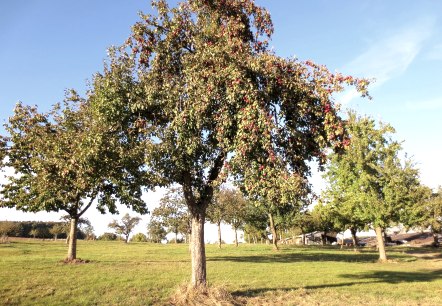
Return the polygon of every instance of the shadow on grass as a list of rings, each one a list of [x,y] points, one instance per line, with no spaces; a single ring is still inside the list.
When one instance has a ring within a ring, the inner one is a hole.
[[[351,279],[350,281],[335,283],[317,285],[301,287],[281,288],[272,288],[268,287],[234,291],[231,295],[239,297],[254,297],[262,295],[266,293],[280,291],[286,291],[284,292],[295,291],[301,289],[318,289],[342,287],[347,287],[355,285],[373,284],[378,283],[393,284],[419,282],[430,282],[442,279],[442,269],[430,271],[407,272],[399,271],[375,271],[358,274],[344,274],[339,277]]]
[[[280,263],[303,262],[322,262],[326,261],[345,262],[377,262],[379,255],[376,253],[355,253],[351,252],[345,253],[315,252],[305,253],[301,252],[297,253],[276,253],[262,255],[220,256],[209,257],[207,261],[226,261],[239,262],[262,263]],[[406,258],[410,256],[393,256],[392,258],[398,259],[399,258]]]

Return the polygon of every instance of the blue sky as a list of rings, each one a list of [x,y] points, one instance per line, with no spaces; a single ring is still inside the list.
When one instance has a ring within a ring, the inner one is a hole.
[[[397,139],[404,141],[403,146],[408,155],[412,156],[421,172],[422,182],[432,187],[442,185],[442,147],[440,134],[442,130],[442,23],[442,1],[380,1],[332,1],[320,0],[314,1],[260,0],[256,3],[269,8],[275,27],[275,32],[271,45],[277,54],[286,57],[295,56],[302,60],[309,59],[345,74],[377,79],[371,87],[372,101],[357,98],[353,92],[349,91],[337,97],[343,105],[391,124],[397,129]],[[84,93],[87,81],[96,72],[101,71],[108,46],[122,44],[130,32],[130,26],[138,20],[137,11],[149,12],[151,8],[148,0],[82,0],[70,1],[31,0],[27,1],[0,1],[0,123],[4,123],[11,114],[15,103],[20,100],[26,104],[38,105],[41,110],[47,110],[53,104],[63,99],[65,89],[74,88]],[[0,219],[15,218],[11,211],[0,210]],[[172,6],[177,1],[169,1]],[[0,126],[0,134],[5,132]]]

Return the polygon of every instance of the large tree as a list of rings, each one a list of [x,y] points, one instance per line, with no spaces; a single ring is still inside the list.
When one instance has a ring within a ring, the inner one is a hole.
[[[328,187],[324,194],[325,199],[335,207],[337,211],[345,212],[348,219],[374,228],[377,236],[380,261],[386,261],[387,258],[384,245],[383,232],[392,223],[399,222],[401,214],[413,205],[415,190],[419,188],[418,172],[409,160],[402,161],[400,158],[401,148],[400,144],[392,138],[393,129],[390,125],[382,124],[377,125],[373,119],[366,117],[359,118],[353,113],[349,113],[348,128],[350,139],[350,145],[340,154],[332,154],[327,173]]]
[[[212,199],[214,190],[229,173],[240,182],[243,191],[271,200],[275,185],[279,194],[304,180],[309,171],[309,161],[313,159],[324,160],[326,147],[342,147],[344,127],[332,98],[333,92],[342,90],[345,84],[354,85],[365,94],[366,81],[331,73],[322,65],[279,57],[268,48],[268,40],[274,30],[269,13],[251,0],[190,0],[182,2],[175,8],[169,8],[165,0],[152,1],[157,13],[153,15],[141,14],[141,20],[132,27],[132,34],[123,47],[111,53],[111,58],[103,73],[95,76],[91,95],[104,126],[120,125],[125,133],[140,132],[147,151],[146,168],[165,185],[180,184],[192,218],[191,259],[192,265],[191,282],[193,287],[206,286],[206,259],[204,243],[204,226],[206,210]]]
[[[142,150],[137,149],[137,142],[132,142],[130,136],[118,137],[107,128],[99,125],[92,115],[89,101],[79,98],[75,92],[71,92],[63,105],[56,105],[47,113],[39,113],[36,107],[31,107],[18,103],[5,128],[9,135],[4,138],[2,154],[7,156],[0,161],[0,167],[11,167],[16,173],[7,177],[6,183],[2,184],[0,207],[14,207],[19,210],[30,212],[43,211],[64,211],[68,214],[70,221],[69,243],[67,261],[76,260],[76,247],[78,222],[88,208],[95,205],[103,214],[107,208],[112,214],[117,212],[116,201],[131,207],[142,214],[147,211],[145,204],[141,199],[141,186],[147,185],[143,171],[144,155]]]

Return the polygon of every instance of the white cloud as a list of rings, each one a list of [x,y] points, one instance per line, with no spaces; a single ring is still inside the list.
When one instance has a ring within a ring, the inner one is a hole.
[[[425,21],[420,20],[412,25],[398,30],[394,33],[383,37],[377,41],[372,42],[368,49],[343,67],[342,70],[345,74],[351,74],[358,77],[363,77],[371,79],[374,77],[375,81],[370,87],[370,89],[380,86],[392,78],[396,77],[404,73],[420,52],[425,41],[432,36],[434,25],[434,20],[430,18]],[[341,96],[340,103],[344,104],[348,103],[359,94],[354,91],[350,91]]]

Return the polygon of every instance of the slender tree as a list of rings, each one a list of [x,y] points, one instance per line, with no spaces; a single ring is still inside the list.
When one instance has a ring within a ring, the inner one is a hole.
[[[162,224],[168,231],[175,234],[175,242],[178,243],[178,234],[186,235],[189,229],[189,215],[185,200],[181,189],[175,188],[171,188],[161,199],[158,207],[154,209],[152,213],[152,217]]]
[[[117,235],[123,235],[125,243],[128,243],[130,234],[138,223],[141,221],[141,217],[131,217],[127,212],[122,218],[120,223],[119,221],[114,219],[108,226],[109,228],[114,229]]]
[[[207,212],[206,215],[207,220],[212,223],[217,225],[218,233],[218,247],[221,248],[222,246],[222,240],[221,225],[224,220],[225,222],[227,208],[223,205],[226,205],[228,203],[225,201],[221,201],[221,197],[223,192],[223,189],[217,189],[214,194],[212,201],[212,204],[208,206]]]
[[[95,204],[103,214],[107,208],[112,214],[117,212],[116,201],[131,207],[141,213],[147,212],[145,204],[141,199],[141,186],[148,185],[143,174],[144,155],[142,150],[138,150],[130,135],[123,138],[109,132],[108,128],[97,124],[89,107],[89,101],[79,98],[75,92],[70,92],[65,103],[61,105],[56,105],[47,113],[39,113],[36,107],[25,106],[20,103],[16,105],[13,115],[5,126],[9,136],[5,138],[2,152],[7,156],[0,161],[2,167],[12,167],[16,174],[8,176],[6,183],[2,184],[0,206],[5,207],[14,207],[19,210],[34,212],[39,211],[64,211],[68,214],[70,223],[70,237],[67,257],[68,261],[76,260],[77,250],[76,243],[78,222],[88,208]]]
[[[214,190],[230,172],[241,184],[243,191],[269,199],[275,185],[280,191],[300,183],[309,172],[308,160],[323,159],[326,148],[333,146],[339,149],[343,140],[344,128],[332,99],[333,92],[342,90],[345,84],[354,85],[365,94],[366,81],[331,73],[324,67],[313,63],[278,57],[268,47],[268,40],[274,30],[269,13],[251,0],[190,0],[182,2],[175,8],[169,8],[165,0],[157,0],[152,3],[157,12],[153,15],[141,14],[141,20],[132,27],[132,35],[123,47],[113,52],[104,72],[95,77],[91,94],[103,126],[120,124],[122,133],[133,133],[133,128],[141,130],[147,151],[146,168],[164,185],[178,184],[182,186],[185,199],[192,218],[191,257],[192,266],[191,283],[193,287],[206,286],[206,259],[204,243],[204,225],[207,207],[211,203]]]
[[[235,246],[238,246],[238,231],[244,224],[246,213],[247,206],[247,202],[239,190],[233,189],[225,189],[220,192],[218,201],[221,207],[225,208],[225,223],[230,224],[235,234]]]

